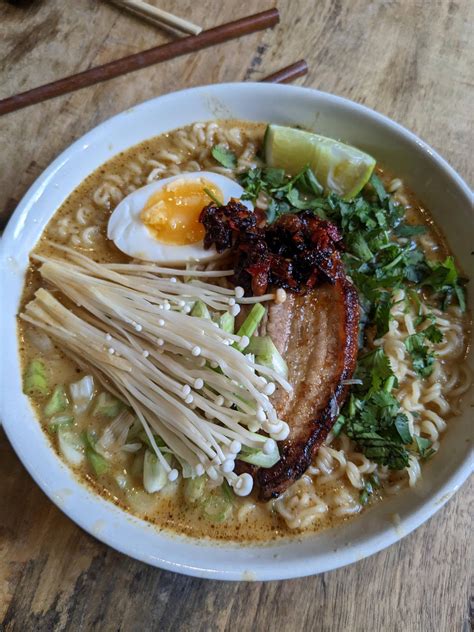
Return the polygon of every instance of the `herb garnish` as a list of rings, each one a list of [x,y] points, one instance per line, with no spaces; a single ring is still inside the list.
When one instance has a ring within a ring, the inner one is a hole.
[[[410,445],[413,440],[409,427],[408,419],[405,414],[401,412],[400,404],[391,392],[397,385],[397,380],[391,368],[388,357],[382,349],[376,349],[360,359],[356,372],[356,377],[362,380],[362,385],[353,387],[353,392],[344,407],[341,415],[345,420],[344,428],[347,435],[354,440],[366,456],[372,460],[391,469],[402,469],[408,465],[409,452],[406,446]]]
[[[223,145],[216,145],[212,147],[211,152],[212,155],[216,161],[226,168],[235,169],[237,165],[237,159],[234,153]]]
[[[267,221],[271,223],[282,214],[304,210],[315,210],[321,206],[323,189],[310,168],[306,167],[294,177],[287,176],[284,170],[270,167],[264,168],[253,168],[242,174],[239,179],[241,185],[246,190],[242,198],[255,202],[261,192],[265,193],[271,198],[267,212]]]
[[[410,453],[415,450],[425,459],[433,453],[431,441],[419,436],[412,436],[407,416],[401,411],[400,403],[391,392],[398,386],[396,377],[391,368],[389,358],[382,349],[377,349],[360,358],[355,376],[362,381],[362,385],[355,385],[348,401],[345,405],[337,421],[338,433],[343,428],[348,436],[353,439],[365,456],[375,462],[394,470],[399,470],[408,466]]]
[[[433,324],[425,329],[417,333],[407,337],[404,344],[411,357],[414,370],[422,377],[428,377],[432,372],[435,359],[435,354],[426,343],[427,340],[433,343],[440,343],[443,339],[443,335],[440,329]]]
[[[419,436],[415,436],[415,443],[418,451],[421,458],[425,460],[429,459],[436,451],[432,447],[432,442],[428,439]]]
[[[365,482],[364,487],[360,494],[360,501],[362,505],[366,505],[369,501],[369,497],[374,493],[375,489],[380,487],[380,481],[376,473],[372,473]]]
[[[449,256],[442,262],[429,263],[429,274],[422,280],[422,285],[429,287],[440,297],[443,310],[452,303],[455,297],[464,312],[466,307],[464,291],[462,284],[466,282],[460,278],[452,256]]]

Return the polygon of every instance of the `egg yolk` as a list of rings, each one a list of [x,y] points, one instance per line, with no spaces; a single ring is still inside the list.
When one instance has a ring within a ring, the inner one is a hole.
[[[222,202],[223,198],[221,190],[215,184],[203,178],[193,180],[179,179],[172,181],[150,196],[141,213],[141,220],[156,239],[163,243],[177,245],[184,245],[196,243],[203,239],[205,232],[203,225],[199,221],[199,216],[203,208],[211,202],[211,198],[203,189],[208,189],[213,196]]]

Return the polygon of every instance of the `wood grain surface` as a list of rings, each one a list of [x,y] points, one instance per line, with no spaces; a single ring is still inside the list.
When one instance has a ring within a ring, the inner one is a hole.
[[[79,529],[51,503],[29,477],[0,430],[0,623],[1,631],[184,631],[293,632],[308,631],[469,632],[470,627],[469,597],[473,561],[472,532],[473,484],[467,484],[440,512],[417,531],[389,549],[349,567],[309,578],[282,582],[230,584],[188,578],[151,568],[113,551]],[[472,32],[473,4],[465,0],[280,0],[281,26],[194,55],[174,60],[0,118],[0,217],[6,217],[34,180],[59,152],[94,125],[133,104],[184,87],[223,81],[256,80],[304,56],[311,66],[303,84],[339,94],[368,105],[408,127],[438,149],[472,185]],[[100,0],[0,2],[0,98],[169,40],[170,36]],[[199,0],[161,0],[155,3],[206,28],[272,6],[272,0]]]

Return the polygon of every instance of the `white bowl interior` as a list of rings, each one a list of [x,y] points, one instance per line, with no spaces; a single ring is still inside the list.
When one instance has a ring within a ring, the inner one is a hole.
[[[469,406],[473,404],[465,398],[462,416],[450,422],[439,454],[423,468],[423,481],[414,489],[407,489],[336,529],[306,537],[264,546],[223,545],[171,535],[127,514],[81,485],[53,452],[21,389],[21,379],[16,338],[16,314],[29,253],[50,217],[74,188],[93,170],[120,151],[148,138],[195,121],[217,118],[232,118],[300,125],[356,145],[374,155],[379,162],[404,179],[427,207],[443,230],[463,270],[468,273],[473,233],[471,193],[458,175],[428,146],[398,125],[368,109],[343,99],[315,91],[287,86],[248,83],[210,86],[183,91],[146,102],[107,121],[77,141],[52,163],[26,194],[5,231],[1,246],[2,281],[0,318],[4,347],[1,360],[2,416],[4,427],[15,450],[35,480],[56,504],[83,528],[120,551],[160,567],[192,575],[225,579],[275,579],[301,576],[329,570],[355,561],[382,549],[410,532],[440,508],[463,482],[473,468]],[[396,513],[399,517],[397,525],[392,520]],[[473,292],[468,300],[472,310]]]

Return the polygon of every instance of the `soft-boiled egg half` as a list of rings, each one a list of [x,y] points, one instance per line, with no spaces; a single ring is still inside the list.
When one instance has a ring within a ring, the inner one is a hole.
[[[242,187],[234,181],[226,177],[215,173],[202,171],[182,174],[157,181],[134,191],[120,202],[111,215],[108,225],[108,236],[121,251],[135,258],[155,262],[175,264],[208,260],[216,255],[215,249],[204,250],[203,243],[205,231],[199,220],[201,210],[212,201],[211,195],[223,204],[227,204],[231,198],[240,199],[243,193]],[[241,201],[248,209],[253,210],[252,204],[247,201]]]

